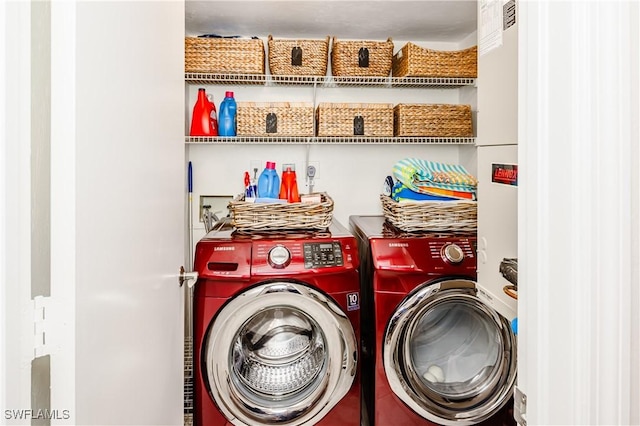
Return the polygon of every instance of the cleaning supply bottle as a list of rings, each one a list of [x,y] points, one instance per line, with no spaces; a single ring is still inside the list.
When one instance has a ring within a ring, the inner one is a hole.
[[[236,136],[236,114],[237,106],[234,97],[234,92],[226,90],[225,97],[221,103],[220,108],[218,124],[218,134],[221,136]]]
[[[212,136],[218,136],[218,129],[217,112],[216,108],[212,94],[207,94],[208,101],[210,102],[211,106],[211,111],[210,115],[212,130]]]
[[[193,136],[214,136],[211,121],[211,104],[207,98],[205,88],[198,88],[198,96],[193,108],[190,135]]]
[[[282,177],[279,196],[280,199],[286,199],[290,203],[299,202],[300,200],[297,183],[295,168],[295,164],[291,163],[283,164]]]
[[[270,162],[268,161],[265,168],[259,177],[257,186],[258,198],[267,198],[278,199],[279,195],[280,179],[275,168],[275,162]]]

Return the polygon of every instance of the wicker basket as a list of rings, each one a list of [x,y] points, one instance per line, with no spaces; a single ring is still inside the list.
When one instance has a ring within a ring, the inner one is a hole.
[[[329,37],[323,40],[296,40],[274,39],[269,34],[268,41],[268,46],[269,70],[272,75],[294,75],[325,76],[327,72],[329,41]]]
[[[439,51],[421,47],[409,42],[398,51],[393,57],[393,68],[392,73],[394,77],[444,77],[477,78],[477,46],[458,51]]]
[[[396,227],[403,231],[410,232],[457,232],[461,233],[477,231],[477,202],[465,200],[445,201],[406,201],[398,202],[386,195],[380,195],[384,217]]]
[[[271,103],[265,102],[237,102],[237,136],[314,136],[313,116],[314,110],[312,103],[293,103],[275,102]]]
[[[391,70],[394,44],[390,38],[385,42],[375,41],[338,41],[334,36],[332,45],[331,58],[331,71],[333,76],[376,76],[388,77]]]
[[[378,137],[393,136],[393,104],[381,103],[320,103],[317,108],[316,119],[318,129],[317,136],[373,136]]]
[[[298,230],[319,230],[328,228],[332,221],[333,201],[326,193],[319,193],[322,202],[316,203],[305,203],[301,202],[281,204],[275,203],[252,203],[244,201],[244,195],[239,195],[227,205],[230,212],[232,225],[239,231],[261,231]]]
[[[265,74],[265,59],[264,44],[261,39],[227,38],[185,37],[185,71],[196,73],[220,73],[243,74]]]
[[[394,132],[395,136],[415,136],[438,137],[469,137],[473,136],[473,130],[471,109],[470,105],[442,104],[399,104],[394,107]]]

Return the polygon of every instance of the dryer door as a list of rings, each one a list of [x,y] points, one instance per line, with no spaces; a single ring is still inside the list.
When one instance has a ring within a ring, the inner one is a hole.
[[[283,424],[291,425],[314,424],[327,414],[347,393],[355,379],[357,360],[357,343],[354,331],[348,318],[339,306],[327,295],[306,285],[287,282],[274,282],[253,287],[236,296],[223,306],[210,325],[202,352],[203,366],[210,394],[229,421],[236,425]]]
[[[457,426],[475,424],[488,418],[499,410],[511,397],[516,377],[516,340],[508,321],[479,299],[476,295],[476,285],[473,281],[461,279],[450,279],[419,287],[407,296],[398,307],[387,325],[383,348],[383,363],[387,378],[394,393],[409,407],[424,418],[440,424]]]

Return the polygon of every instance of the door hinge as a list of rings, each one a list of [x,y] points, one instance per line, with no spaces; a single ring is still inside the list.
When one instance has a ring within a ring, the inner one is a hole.
[[[527,426],[526,417],[527,397],[518,387],[514,387],[514,418],[519,425],[523,426]]]
[[[33,340],[34,346],[34,358],[36,358],[50,354],[50,345],[48,333],[51,301],[51,297],[37,296],[33,298],[33,310],[34,332]]]
[[[198,273],[196,272],[186,272],[184,266],[181,266],[179,272],[179,286],[182,287],[186,281],[187,283],[187,287],[190,288],[194,286],[198,278]]]

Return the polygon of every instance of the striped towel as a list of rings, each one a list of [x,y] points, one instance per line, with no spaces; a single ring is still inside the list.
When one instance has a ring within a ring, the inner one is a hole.
[[[393,187],[391,195],[392,199],[399,202],[406,201],[455,201],[457,198],[429,194],[416,192],[407,187],[398,180]]]
[[[416,192],[429,194],[439,196],[446,196],[461,199],[474,199],[477,186],[477,179],[466,171],[464,167],[460,165],[447,164],[412,158],[407,158],[397,162],[393,167],[393,173],[396,179],[401,182],[408,188]]]

